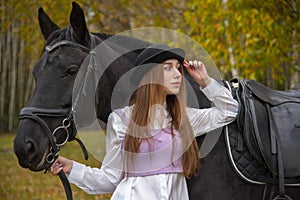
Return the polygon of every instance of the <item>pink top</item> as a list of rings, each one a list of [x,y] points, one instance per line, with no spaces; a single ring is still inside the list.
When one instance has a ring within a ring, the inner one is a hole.
[[[128,173],[128,177],[141,176],[146,176],[158,174],[175,173],[183,173],[182,160],[182,155],[184,152],[182,149],[181,139],[177,130],[174,130],[174,138],[172,136],[170,128],[163,128],[159,129],[151,130],[150,137],[141,139],[140,149],[139,153],[135,153],[134,158],[134,163],[129,163],[127,171]],[[119,109],[115,111],[127,126],[129,123],[129,118]],[[169,157],[171,159],[165,159]]]

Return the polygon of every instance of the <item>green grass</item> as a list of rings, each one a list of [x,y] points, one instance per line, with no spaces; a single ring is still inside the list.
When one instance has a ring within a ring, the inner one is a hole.
[[[54,176],[49,173],[45,174],[42,172],[32,172],[27,169],[21,168],[18,164],[18,162],[13,150],[13,144],[14,134],[0,134],[0,162],[1,160],[0,175],[1,179],[0,184],[0,200],[37,200],[46,199],[65,200],[66,198],[63,186],[58,176]],[[62,150],[60,154],[67,157],[88,165],[97,167],[101,165],[99,161],[90,155],[89,161],[85,161],[80,147],[77,142],[69,142]],[[87,200],[93,199],[94,200],[105,200],[110,199],[110,195],[90,195],[71,184],[74,200],[82,199]],[[98,141],[102,150],[105,145],[102,139],[99,139]],[[94,138],[92,141],[96,143]]]

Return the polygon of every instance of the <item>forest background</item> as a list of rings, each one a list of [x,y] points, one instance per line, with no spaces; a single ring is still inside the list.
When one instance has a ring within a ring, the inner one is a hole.
[[[299,47],[300,31],[300,23],[299,16],[300,2],[296,0],[188,0],[108,0],[77,0],[76,2],[84,9],[88,27],[91,32],[102,32],[114,34],[131,29],[143,27],[162,27],[181,32],[198,42],[210,55],[222,73],[224,79],[228,80],[234,77],[253,79],[267,86],[275,89],[286,90],[291,88],[300,81],[300,51]],[[40,31],[37,19],[38,8],[42,7],[55,23],[62,27],[69,26],[69,16],[72,0],[62,0],[57,1],[49,0],[1,0],[0,21],[0,133],[13,132],[17,129],[19,111],[28,101],[34,86],[34,81],[31,71],[38,59],[45,41]]]

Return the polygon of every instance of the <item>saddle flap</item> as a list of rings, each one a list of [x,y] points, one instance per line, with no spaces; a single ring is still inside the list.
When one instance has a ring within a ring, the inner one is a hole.
[[[283,162],[284,170],[285,177],[291,177],[300,176],[300,154],[299,156],[300,148],[300,104],[296,103],[286,103],[279,106],[271,107],[271,113],[274,117],[274,123],[277,125],[270,124],[272,131],[278,131],[279,139],[281,143],[282,147]]]

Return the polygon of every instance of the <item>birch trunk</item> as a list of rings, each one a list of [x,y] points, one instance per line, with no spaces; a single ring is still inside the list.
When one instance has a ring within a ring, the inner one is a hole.
[[[8,30],[5,35],[4,33],[3,40],[3,48],[2,65],[1,84],[1,92],[0,96],[1,100],[1,118],[3,118],[1,125],[2,125],[1,130],[3,131],[7,129],[7,109],[9,94],[8,96],[8,91],[7,91],[9,86],[8,81],[10,80],[9,77],[10,55],[11,34],[12,33],[11,28],[8,28]]]
[[[0,84],[0,119],[1,117],[0,126],[0,131],[4,131],[5,127],[5,112],[6,96],[7,76],[7,64],[6,51],[7,33],[2,30],[4,29],[1,30],[0,41],[0,66],[0,71],[1,75]],[[5,14],[2,14],[1,17],[1,27],[4,27],[6,21],[6,17]],[[4,6],[4,2],[1,2],[1,6]]]
[[[18,84],[17,89],[18,101],[18,105],[17,107],[19,111],[23,106],[24,108],[24,96],[26,72],[26,68],[24,65],[24,49],[25,43],[23,39],[20,42],[19,46],[19,50],[18,55],[19,53],[18,60],[17,68],[18,70]]]
[[[239,71],[234,68],[235,64],[235,58],[233,53],[233,49],[232,46],[230,46],[228,47],[229,57],[229,62],[231,66],[231,76],[234,77],[239,77]],[[228,0],[222,0],[223,6],[223,8],[225,11],[229,9],[228,8],[227,4]],[[224,21],[224,25],[226,29],[226,31],[227,33],[228,28],[228,26],[229,22],[227,18],[225,18]],[[227,34],[226,32],[225,39],[226,38],[228,38]],[[229,45],[231,45],[230,42]]]
[[[12,131],[14,127],[15,114],[16,102],[16,88],[17,76],[16,71],[17,73],[16,67],[17,69],[17,62],[18,44],[18,38],[11,33],[12,35],[11,50],[12,48],[11,62],[11,66],[10,64],[11,69],[10,78],[11,83],[10,86],[10,93],[9,110],[8,115],[9,113],[9,122],[8,127],[9,131]],[[12,24],[12,29],[13,31],[16,27],[16,24]]]
[[[296,27],[293,31],[293,47],[292,58],[295,58],[292,60],[291,67],[292,65],[295,69],[295,71],[292,75],[290,82],[290,87],[294,87],[296,84],[300,83],[300,66],[298,64],[300,63],[298,62],[300,59],[300,52],[296,49],[298,49],[299,41],[297,37],[297,30]],[[293,0],[292,1],[292,8],[295,13],[297,13],[297,6],[295,1]]]

